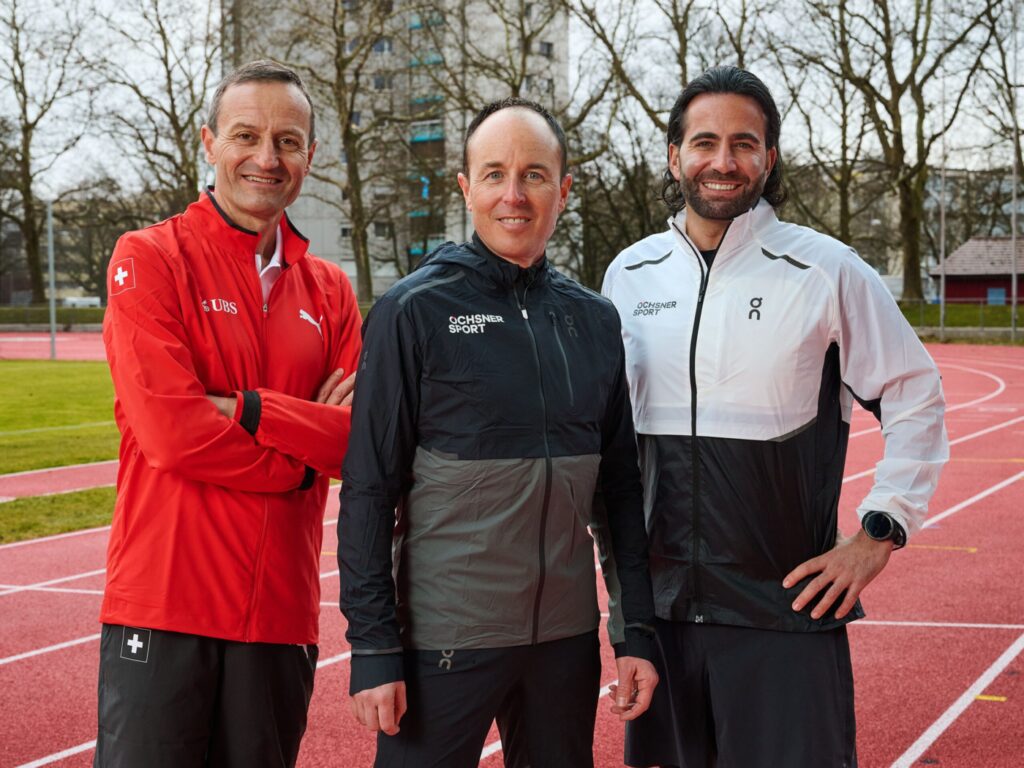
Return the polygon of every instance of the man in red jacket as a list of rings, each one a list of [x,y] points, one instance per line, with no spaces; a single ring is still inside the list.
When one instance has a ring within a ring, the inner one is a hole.
[[[103,605],[96,766],[294,766],[304,728],[316,664],[320,594],[319,561],[328,477],[338,477],[348,441],[351,381],[360,350],[358,306],[346,275],[335,265],[316,259],[283,211],[298,195],[316,150],[312,104],[297,74],[271,61],[248,63],[228,76],[216,90],[202,135],[206,158],[216,168],[216,183],[181,215],[119,239],[108,269],[109,301],[103,337],[116,393],[115,416],[122,434],[117,499],[110,538]]]

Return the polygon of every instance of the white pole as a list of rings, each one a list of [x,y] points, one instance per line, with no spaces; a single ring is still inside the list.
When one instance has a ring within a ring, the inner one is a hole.
[[[939,211],[940,215],[939,238],[940,306],[940,322],[939,335],[940,341],[945,342],[946,308],[946,185],[946,156],[947,152],[946,139],[946,68],[943,62],[941,81],[941,120],[943,128],[943,133],[941,139],[940,192]],[[943,21],[947,18],[946,9],[946,4],[944,0],[942,10]]]
[[[1017,341],[1017,305],[1018,301],[1017,280],[1017,255],[1018,177],[1019,171],[1017,161],[1019,149],[1019,138],[1017,100],[1016,96],[1018,85],[1018,0],[1014,0],[1012,7],[1012,81],[1010,91],[1010,99],[1013,136],[1012,161],[1011,246],[1011,344]]]
[[[54,253],[52,206],[52,199],[47,204],[48,273],[49,279],[49,308],[50,330],[50,360],[56,360],[56,307],[55,284]]]

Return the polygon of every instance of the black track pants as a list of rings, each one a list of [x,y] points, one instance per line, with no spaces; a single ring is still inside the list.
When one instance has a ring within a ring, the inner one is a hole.
[[[400,732],[395,736],[379,734],[375,768],[476,768],[492,721],[499,718],[507,764],[522,768],[593,768],[592,745],[600,678],[599,644],[596,632],[536,645],[494,649],[446,651],[408,651],[404,660],[409,709],[400,722]]]
[[[656,664],[660,679],[650,710],[626,727],[625,763],[631,767],[674,766],[681,768],[856,768],[853,683],[846,627],[824,632],[780,632],[731,626],[658,621],[659,657]]]
[[[94,768],[281,768],[294,766],[305,727],[317,656],[317,646],[240,643],[192,635],[104,624],[101,638],[99,684],[99,724]]]

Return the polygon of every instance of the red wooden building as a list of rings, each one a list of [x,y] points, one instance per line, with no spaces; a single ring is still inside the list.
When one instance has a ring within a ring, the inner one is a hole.
[[[1009,304],[1011,297],[1011,239],[1007,237],[980,237],[970,239],[948,256],[945,267],[947,301],[972,301],[998,305]],[[1024,269],[1024,237],[1017,238],[1018,297],[1024,285],[1019,273]],[[941,273],[937,266],[931,269],[929,274],[938,282]]]

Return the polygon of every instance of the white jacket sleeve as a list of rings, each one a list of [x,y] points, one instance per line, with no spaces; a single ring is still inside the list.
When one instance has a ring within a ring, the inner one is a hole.
[[[834,326],[840,350],[840,368],[842,379],[856,399],[879,419],[884,440],[884,455],[876,466],[873,487],[857,508],[859,519],[869,511],[878,510],[891,514],[910,535],[921,528],[942,467],[948,459],[949,449],[944,422],[945,403],[938,369],[877,274],[853,252],[842,262],[838,276]]]

